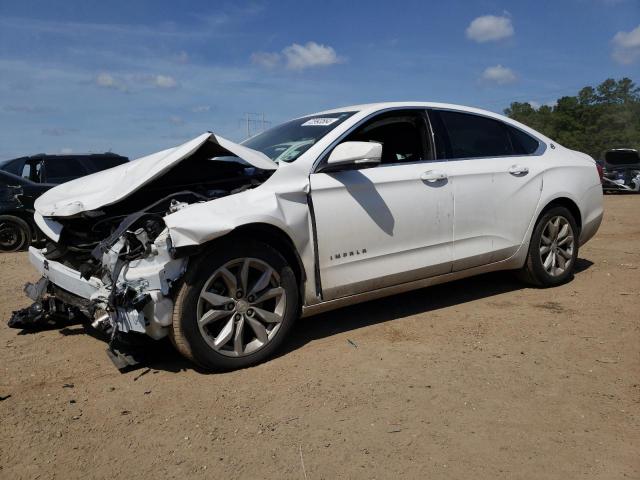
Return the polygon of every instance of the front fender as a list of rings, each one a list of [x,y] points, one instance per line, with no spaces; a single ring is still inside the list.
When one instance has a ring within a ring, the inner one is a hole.
[[[305,244],[308,240],[307,217],[307,207],[304,192],[300,193],[299,198],[289,196],[281,196],[272,191],[259,188],[205,202],[191,205],[165,217],[165,223],[169,230],[173,245],[179,247],[199,245],[220,237],[241,226],[254,223],[270,224],[282,230],[297,243]]]

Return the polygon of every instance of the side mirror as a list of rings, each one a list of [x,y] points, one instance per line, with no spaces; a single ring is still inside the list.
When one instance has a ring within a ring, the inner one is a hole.
[[[337,169],[337,167],[350,166],[376,165],[380,163],[382,155],[382,144],[374,142],[348,141],[336,146],[331,153],[322,171]]]

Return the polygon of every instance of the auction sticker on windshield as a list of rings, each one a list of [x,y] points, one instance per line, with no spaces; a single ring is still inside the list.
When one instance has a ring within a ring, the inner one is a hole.
[[[309,120],[302,124],[302,126],[326,126],[330,125],[339,120],[339,118],[325,118],[319,117],[321,118],[314,118]]]

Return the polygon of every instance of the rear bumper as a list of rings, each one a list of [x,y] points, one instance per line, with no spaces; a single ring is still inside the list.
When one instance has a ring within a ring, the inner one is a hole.
[[[102,282],[96,278],[91,278],[87,281],[81,277],[79,272],[60,263],[46,259],[40,250],[34,247],[29,247],[29,259],[32,265],[45,277],[52,283],[65,290],[71,293],[88,300],[102,287]]]
[[[580,245],[583,245],[595,235],[601,224],[603,217],[603,213],[601,213],[582,225],[582,229],[580,233]]]
[[[603,204],[603,193],[601,185],[598,184],[587,191],[580,201],[582,218],[582,223],[579,241],[581,247],[596,234],[602,222],[604,213]]]

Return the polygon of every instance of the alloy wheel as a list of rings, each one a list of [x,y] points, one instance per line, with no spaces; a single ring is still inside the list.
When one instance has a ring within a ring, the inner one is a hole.
[[[216,270],[205,283],[198,298],[197,311],[198,327],[204,339],[211,348],[222,355],[237,357],[248,355],[262,348],[274,338],[280,328],[286,305],[286,290],[281,286],[279,274],[264,261],[254,258],[242,258],[232,260]]]
[[[542,232],[539,248],[541,262],[543,267],[548,274],[553,277],[557,277],[561,275],[570,268],[573,257],[575,244],[574,233],[570,223],[564,216],[555,216],[550,219],[545,226]]]

